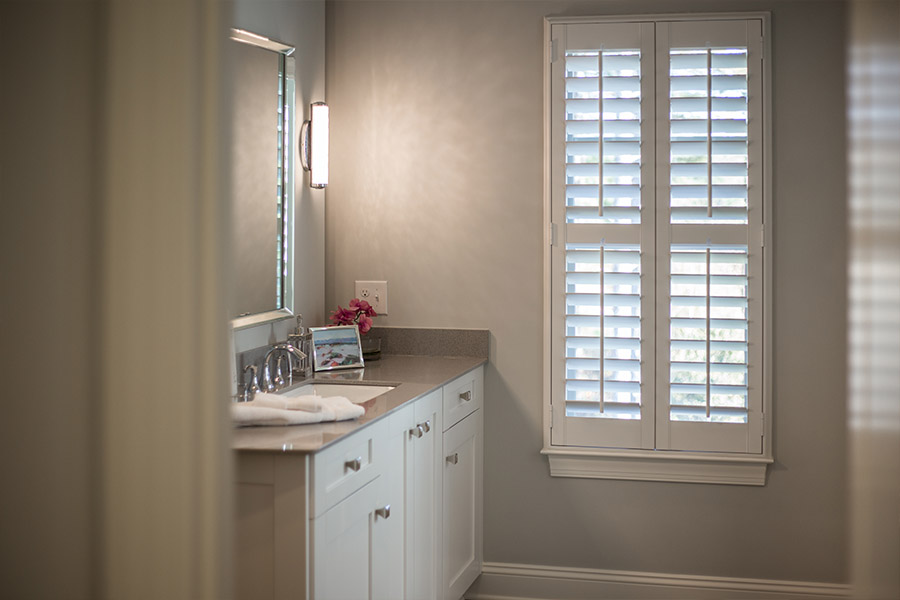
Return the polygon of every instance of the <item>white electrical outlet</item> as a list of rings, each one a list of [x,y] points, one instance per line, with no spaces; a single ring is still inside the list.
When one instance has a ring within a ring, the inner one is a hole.
[[[355,296],[361,300],[366,300],[373,308],[378,315],[387,315],[388,308],[387,299],[387,281],[361,281],[357,280],[355,283]]]

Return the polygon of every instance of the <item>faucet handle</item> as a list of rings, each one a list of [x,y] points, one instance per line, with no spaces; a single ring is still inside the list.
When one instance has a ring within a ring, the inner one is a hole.
[[[275,374],[274,383],[276,390],[284,387],[285,383],[282,372],[282,365],[284,358],[285,354],[278,354],[276,361],[276,367]],[[288,359],[289,369],[290,367],[290,359]]]
[[[275,391],[275,387],[272,381],[270,368],[268,359],[266,360],[263,366],[263,384],[265,391],[270,393]]]
[[[260,389],[258,383],[257,373],[258,371],[257,366],[253,364],[249,364],[244,367],[242,374],[244,375],[243,379],[246,380],[246,375],[249,370],[251,374],[249,383],[244,382],[243,401],[251,401],[254,399],[255,395]]]

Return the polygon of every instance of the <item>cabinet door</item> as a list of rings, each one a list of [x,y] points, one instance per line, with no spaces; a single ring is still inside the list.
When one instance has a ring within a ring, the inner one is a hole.
[[[373,510],[378,500],[378,487],[379,479],[375,479],[327,511],[313,522],[312,534],[314,550],[312,554],[313,567],[312,598],[319,600],[357,600],[370,598],[371,565],[370,550],[373,546],[372,531]]]
[[[414,600],[436,600],[441,597],[441,565],[439,560],[441,547],[442,459],[442,395],[439,389],[415,402],[415,429],[409,437],[411,464],[409,470],[410,478],[408,482],[409,495],[408,509],[411,525],[407,534],[408,553],[407,558],[409,599]]]
[[[386,434],[378,441],[384,461],[384,468],[378,480],[378,491],[375,504],[372,508],[372,588],[370,597],[376,600],[402,600],[407,597],[405,549],[408,524],[407,505],[407,461],[404,455],[408,452],[407,441],[414,417],[413,406],[409,405],[389,416],[389,425]]]
[[[443,438],[443,582],[444,598],[448,600],[458,600],[479,575],[482,567],[482,500],[483,496],[482,479],[483,426],[482,421],[482,410],[477,410],[445,432]]]

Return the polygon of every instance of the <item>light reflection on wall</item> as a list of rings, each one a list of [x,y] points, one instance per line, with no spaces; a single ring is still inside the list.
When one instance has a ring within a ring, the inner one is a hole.
[[[849,271],[849,425],[851,501],[851,570],[856,598],[900,598],[900,578],[897,570],[900,563],[900,379],[900,2],[851,2],[852,21],[849,50],[849,157],[850,177],[849,222],[850,244]]]

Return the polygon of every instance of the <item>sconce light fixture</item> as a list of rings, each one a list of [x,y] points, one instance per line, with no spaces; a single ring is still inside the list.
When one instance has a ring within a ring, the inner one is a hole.
[[[326,188],[328,181],[329,159],[329,108],[324,102],[317,102],[310,105],[310,119],[303,122],[300,133],[300,156],[303,169],[310,172],[310,187],[318,189]]]

